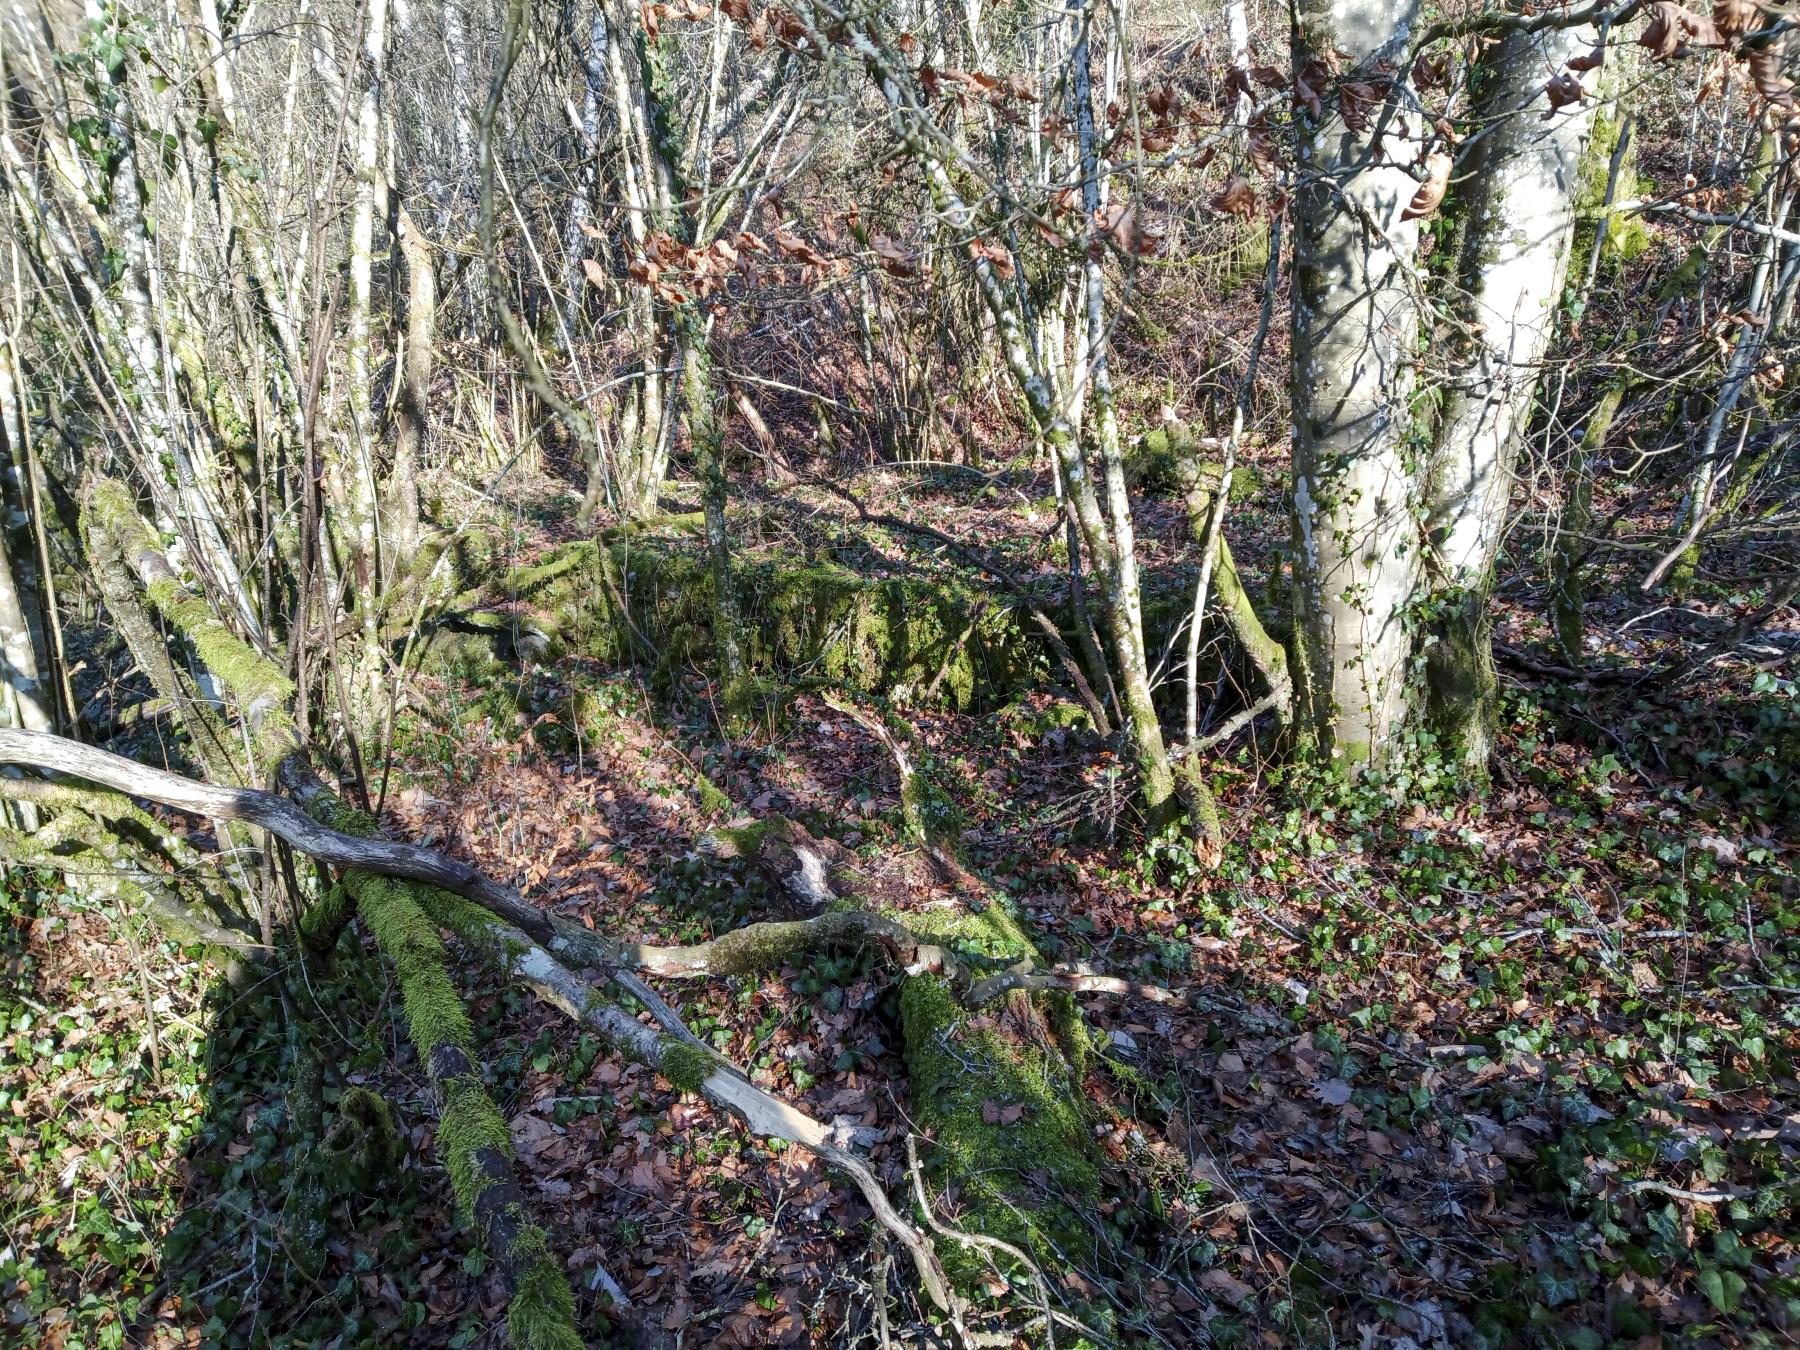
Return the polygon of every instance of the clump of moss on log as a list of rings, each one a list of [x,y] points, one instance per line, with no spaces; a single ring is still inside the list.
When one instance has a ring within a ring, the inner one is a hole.
[[[680,1092],[698,1094],[706,1080],[722,1066],[722,1060],[700,1047],[673,1040],[664,1046],[657,1068],[662,1076]]]
[[[912,1109],[936,1142],[930,1170],[936,1178],[959,1189],[962,1212],[954,1220],[970,1230],[1012,1241],[1041,1262],[1078,1259],[1093,1248],[1093,1233],[1082,1216],[1099,1198],[1100,1178],[1081,1086],[1086,1034],[1066,994],[1036,1000],[1019,991],[989,1009],[969,1010],[941,976],[921,973],[905,980],[899,999]],[[905,922],[972,965],[1005,965],[1036,956],[1017,924],[996,904],[977,912],[907,912]],[[952,1275],[965,1283],[974,1270],[956,1268],[960,1259],[948,1253]]]
[[[148,598],[164,619],[187,639],[205,670],[239,701],[257,770],[267,773],[300,743],[289,709],[296,690],[281,670],[223,623],[206,600],[185,587],[169,570],[160,544],[139,515],[131,492],[122,484],[112,480],[95,481],[87,496],[87,509],[143,580]]]

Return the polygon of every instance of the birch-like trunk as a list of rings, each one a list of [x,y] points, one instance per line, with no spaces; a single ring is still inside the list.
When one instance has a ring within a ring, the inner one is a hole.
[[[1459,331],[1468,343],[1450,358],[1459,377],[1450,385],[1429,468],[1428,566],[1435,586],[1432,638],[1426,650],[1427,704],[1442,743],[1472,771],[1481,772],[1490,752],[1495,693],[1489,614],[1492,577],[1506,525],[1518,446],[1532,413],[1541,364],[1551,342],[1573,243],[1584,150],[1593,122],[1593,104],[1585,100],[1544,120],[1546,75],[1596,45],[1596,32],[1586,26],[1509,34],[1487,52],[1476,82],[1487,94],[1477,109],[1477,123],[1488,129],[1458,170],[1471,184],[1462,212],[1464,233],[1459,261]]]
[[[56,730],[52,690],[45,677],[49,667],[42,626],[38,621],[40,598],[28,592],[38,573],[38,560],[29,552],[30,530],[15,529],[9,520],[0,531],[0,724],[35,731]],[[27,470],[23,450],[25,432],[22,393],[14,384],[13,338],[9,328],[0,331],[0,468],[10,485]],[[11,491],[0,495],[0,506],[10,515],[17,504]]]
[[[386,63],[388,0],[369,0],[362,36],[361,88],[358,93],[351,151],[354,181],[349,264],[345,366],[350,424],[348,442],[338,450],[337,476],[347,517],[344,523],[362,613],[365,642],[373,649],[378,643],[378,613],[372,600],[382,581],[376,464],[378,439],[374,413],[371,342],[372,273],[380,162],[383,84]]]
[[[1415,296],[1418,223],[1401,218],[1419,183],[1409,172],[1421,119],[1398,73],[1396,94],[1357,132],[1329,104],[1316,122],[1301,111],[1292,275],[1295,645],[1296,721],[1320,751],[1355,764],[1380,757],[1405,713],[1410,643],[1406,611],[1414,598],[1419,572],[1414,467],[1409,461],[1410,407],[1418,321]],[[1332,6],[1311,0],[1296,11],[1294,62],[1298,71],[1316,54],[1343,53],[1347,68],[1371,71],[1383,59],[1402,65],[1419,1],[1340,0]]]
[[[972,253],[969,260],[982,300],[992,318],[1004,362],[1019,388],[1036,428],[1057,460],[1069,507],[1090,558],[1118,660],[1122,710],[1152,827],[1168,822],[1177,810],[1176,777],[1153,705],[1142,633],[1141,605],[1132,518],[1105,354],[1107,322],[1103,281],[1096,264],[1084,263],[1081,326],[1088,342],[1087,380],[1094,447],[1100,461],[1105,503],[1052,380],[1041,363],[1043,346],[1021,309],[1018,294],[986,256]],[[938,148],[937,132],[891,49],[869,25],[852,25],[848,42],[888,103],[891,122],[904,150],[923,174],[934,208],[950,229],[969,239],[981,234],[980,223]],[[1081,144],[1083,201],[1088,210],[1098,204],[1101,167],[1087,70],[1086,11],[1080,16],[1071,95]],[[1194,821],[1208,850],[1217,846],[1218,823],[1196,778]]]
[[[579,165],[563,239],[564,250],[565,326],[572,335],[587,286],[582,260],[586,253],[584,234],[592,219],[608,79],[609,33],[604,13],[597,7],[592,17],[583,58],[584,93],[578,128]]]
[[[396,237],[405,266],[407,285],[406,324],[396,407],[396,432],[394,458],[387,485],[390,544],[399,560],[410,559],[419,543],[420,520],[419,469],[430,424],[430,390],[437,334],[437,294],[433,251],[403,204],[396,212]]]
[[[1100,249],[1089,247],[1083,254],[1083,298],[1087,353],[1086,385],[1090,395],[1089,438],[1099,459],[1106,491],[1107,530],[1096,531],[1088,543],[1097,557],[1102,557],[1103,598],[1114,647],[1123,712],[1153,831],[1174,816],[1176,781],[1152,695],[1141,611],[1141,594],[1132,511],[1125,479],[1122,442],[1115,408],[1109,361],[1109,324]],[[1103,179],[1090,78],[1090,33],[1092,7],[1077,18],[1078,31],[1071,55],[1071,95],[1078,140],[1083,209],[1090,223],[1099,217]],[[1212,848],[1220,843],[1216,811],[1208,799],[1194,811]]]
[[[20,386],[14,313],[0,312],[0,488],[0,509],[9,518],[0,524],[0,718],[6,725],[31,730],[58,730],[55,692],[49,678],[55,669],[46,621],[53,622],[44,588],[49,579],[44,568],[44,555],[37,547],[47,523],[32,519],[33,492],[24,391]]]

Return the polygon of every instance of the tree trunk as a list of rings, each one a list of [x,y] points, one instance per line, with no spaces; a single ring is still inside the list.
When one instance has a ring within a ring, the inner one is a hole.
[[[377,469],[378,443],[373,394],[372,329],[372,282],[378,188],[381,115],[387,53],[388,0],[369,0],[362,36],[362,68],[351,148],[354,182],[350,246],[345,374],[351,427],[337,457],[336,474],[346,515],[345,525],[365,643],[368,647],[359,686],[377,669],[368,659],[379,642],[377,597],[382,581]],[[358,687],[356,702],[373,695],[373,688]]]
[[[1083,252],[1083,309],[1086,326],[1087,380],[1092,408],[1086,424],[1101,466],[1106,490],[1107,528],[1094,531],[1087,542],[1101,560],[1103,597],[1114,647],[1124,714],[1151,832],[1161,831],[1178,813],[1177,782],[1151,692],[1148,652],[1144,637],[1134,526],[1110,374],[1108,320],[1101,249],[1091,246]],[[1089,222],[1099,218],[1102,174],[1090,76],[1091,9],[1083,9],[1071,57],[1073,111],[1079,146],[1083,208]],[[1196,775],[1188,786],[1195,799],[1191,812],[1205,847],[1216,852],[1221,842],[1217,812],[1206,786]]]
[[[404,357],[401,364],[396,413],[396,439],[393,465],[388,482],[389,516],[388,532],[395,555],[400,560],[412,560],[419,545],[420,511],[418,473],[429,427],[430,389],[435,352],[437,299],[433,252],[403,204],[397,210],[397,240],[405,265],[408,282]]]
[[[23,391],[14,385],[14,347],[10,331],[0,330],[0,487],[0,509],[10,518],[0,523],[0,721],[9,726],[37,731],[56,729],[56,704],[45,619],[54,619],[46,611],[40,587],[45,581],[31,526],[29,464],[25,451],[26,425]]]
[[[1592,104],[1586,100],[1543,121],[1545,71],[1560,71],[1568,60],[1595,47],[1597,34],[1586,26],[1509,34],[1489,50],[1474,80],[1485,93],[1476,118],[1488,129],[1461,170],[1473,181],[1462,212],[1463,236],[1458,271],[1463,302],[1457,315],[1469,346],[1452,358],[1461,375],[1450,387],[1429,470],[1428,569],[1434,586],[1432,642],[1426,649],[1427,707],[1440,742],[1473,775],[1483,774],[1491,748],[1496,692],[1490,633],[1491,580],[1506,526],[1517,450],[1533,409],[1540,367],[1553,335],[1574,236],[1585,145],[1593,122]]]
[[[1357,132],[1329,103],[1319,120],[1298,112],[1300,175],[1295,196],[1292,289],[1295,639],[1296,709],[1301,730],[1321,752],[1354,765],[1380,758],[1406,710],[1406,678],[1411,646],[1407,620],[1419,573],[1413,465],[1409,462],[1410,404],[1418,319],[1412,290],[1419,226],[1402,216],[1419,183],[1407,171],[1418,141],[1409,132],[1422,122],[1400,73],[1392,97]],[[1345,0],[1331,7],[1313,0],[1296,11],[1295,71],[1337,51],[1354,71],[1370,72],[1383,59],[1404,63],[1405,45],[1420,7],[1418,1]]]

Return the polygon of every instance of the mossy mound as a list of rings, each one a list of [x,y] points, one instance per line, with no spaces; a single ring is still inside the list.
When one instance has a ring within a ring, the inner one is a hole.
[[[1162,495],[1176,495],[1185,488],[1184,462],[1198,451],[1217,451],[1220,444],[1217,440],[1202,441],[1188,424],[1177,423],[1146,432],[1136,440],[1127,455],[1126,470],[1128,484],[1137,491]],[[1235,503],[1252,498],[1261,490],[1261,481],[1254,466],[1240,464],[1233,469],[1230,500]],[[1216,483],[1224,468],[1222,460],[1201,456],[1201,470]]]
[[[1044,671],[1044,657],[1004,600],[951,578],[867,577],[832,562],[780,563],[750,560],[738,573],[751,673],[786,680],[815,678],[856,691],[965,710],[995,706],[1033,684]],[[567,546],[538,566],[509,574],[500,594],[530,604],[547,654],[575,653],[607,662],[648,659],[664,677],[711,665],[711,575],[701,554],[662,540],[596,546],[588,542]]]

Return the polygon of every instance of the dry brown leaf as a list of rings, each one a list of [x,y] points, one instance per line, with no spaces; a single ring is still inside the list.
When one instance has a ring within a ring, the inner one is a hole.
[[[1578,74],[1565,70],[1548,81],[1545,89],[1549,102],[1549,110],[1545,115],[1546,119],[1553,117],[1556,111],[1562,108],[1579,104],[1587,97]]]
[[[1428,155],[1425,162],[1425,178],[1401,214],[1401,220],[1417,219],[1432,215],[1441,205],[1447,192],[1449,175],[1454,163],[1452,156],[1442,151]]]
[[[1209,208],[1221,214],[1248,217],[1254,213],[1256,202],[1256,194],[1248,179],[1241,175],[1233,175],[1227,182],[1223,189],[1209,201]]]
[[[1010,252],[1002,245],[995,242],[977,239],[969,242],[968,250],[972,259],[988,262],[1004,279],[1011,279],[1015,274],[1015,268]]]
[[[1603,43],[1597,45],[1589,52],[1571,59],[1567,63],[1567,69],[1579,73],[1584,73],[1602,67],[1605,61],[1605,47]]]
[[[1761,26],[1761,12],[1753,0],[1715,0],[1713,8],[1713,22],[1722,35],[1735,38],[1752,31]]]
[[[1360,132],[1368,128],[1371,111],[1385,99],[1385,90],[1375,83],[1364,81],[1345,81],[1339,86],[1338,95],[1339,115],[1352,130]]]
[[[1415,88],[1422,90],[1434,88],[1443,84],[1448,73],[1450,58],[1447,53],[1440,53],[1434,56],[1421,55],[1416,59],[1412,68],[1412,82]]]
[[[877,255],[879,265],[891,274],[900,277],[914,276],[916,269],[910,256],[896,241],[883,234],[873,234],[869,241],[871,250]]]
[[[1648,22],[1636,42],[1649,50],[1653,58],[1659,60],[1688,55],[1693,47],[1721,47],[1727,44],[1710,15],[1695,14],[1673,0],[1653,0],[1647,7]]]
[[[1780,55],[1772,51],[1760,50],[1750,54],[1746,60],[1752,82],[1759,96],[1772,105],[1787,108],[1796,106],[1793,94],[1794,82],[1782,75]]]
[[[1235,1306],[1241,1306],[1255,1299],[1255,1289],[1239,1280],[1220,1267],[1213,1267],[1200,1274],[1196,1283],[1207,1292],[1220,1297]]]
[[[590,283],[599,288],[604,288],[607,279],[603,268],[593,259],[583,258],[581,262],[585,274]]]

